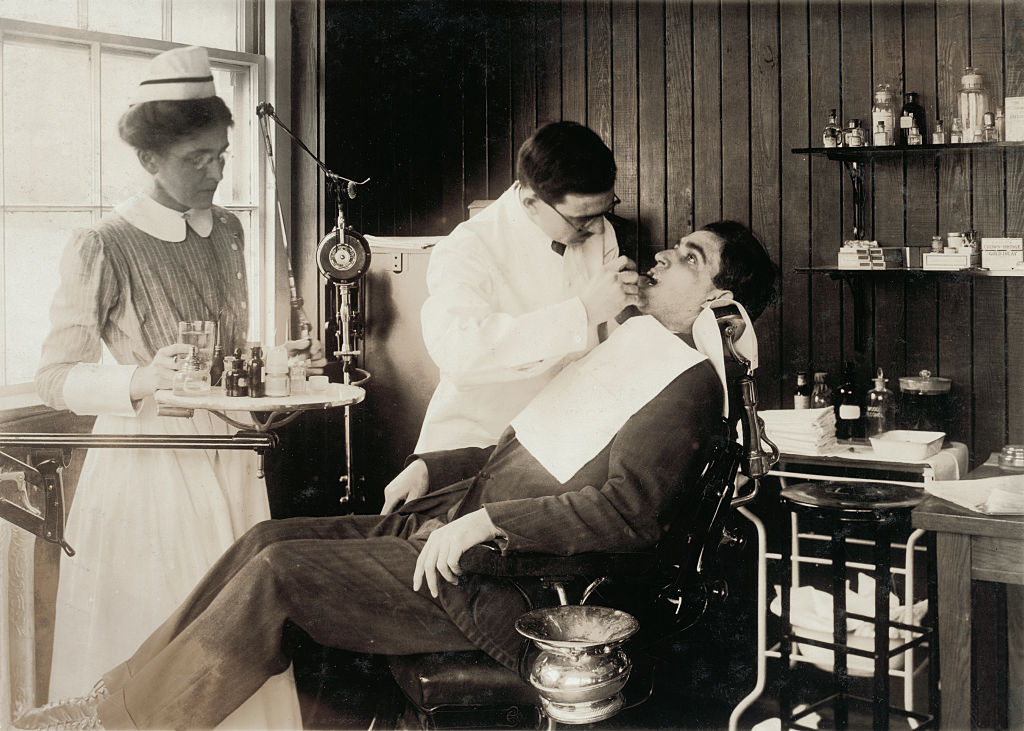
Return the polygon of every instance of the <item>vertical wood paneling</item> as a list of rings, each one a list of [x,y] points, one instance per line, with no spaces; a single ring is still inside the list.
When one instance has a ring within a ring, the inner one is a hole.
[[[500,5],[494,10],[499,11],[504,7],[507,11],[487,13],[487,137],[488,199],[496,199],[508,187],[515,174],[514,166],[516,150],[512,141],[512,89],[511,84],[512,66],[510,38],[511,34],[510,5]]]
[[[538,125],[563,119],[562,102],[562,71],[561,46],[554,40],[561,37],[561,10],[557,3],[541,2],[536,5],[536,33],[537,81],[536,108]]]
[[[611,29],[610,25],[611,5],[610,0],[588,0],[586,16],[587,34],[587,125],[601,136],[605,143],[611,145],[613,139],[612,126],[612,103],[611,92],[612,78]]]
[[[655,251],[666,246],[666,143],[665,4],[660,2],[641,2],[638,9],[638,58],[639,135],[638,166],[639,220],[644,224],[647,237]],[[643,257],[645,261],[654,252],[645,250]]]
[[[635,2],[618,2],[611,5],[612,70],[612,147],[618,169],[616,188],[622,202],[616,210],[618,215],[633,221],[638,219],[639,206],[638,179],[638,151],[640,132],[638,121],[637,9]]]
[[[693,137],[692,32],[691,5],[689,0],[680,0],[666,3],[665,16],[666,100],[666,124],[667,228],[666,245],[671,244],[693,229]]]
[[[779,235],[781,191],[779,185],[780,169],[779,88],[780,57],[778,8],[768,4],[755,4],[750,7],[750,205],[750,223],[775,262],[780,262],[782,249]],[[765,408],[776,408],[780,402],[780,363],[779,338],[781,307],[777,306],[766,311],[755,326],[759,334],[759,359],[761,364],[759,396]]]
[[[840,61],[838,5],[833,3],[812,3],[810,7],[809,43],[810,82],[809,117],[814,139],[818,138],[831,108],[837,109],[842,120],[848,116],[840,103],[842,84]],[[810,263],[815,266],[829,266],[836,262],[836,250],[850,233],[844,228],[843,207],[842,186],[843,166],[815,155],[811,160],[810,198],[811,204],[810,241]],[[841,301],[842,291],[838,282],[823,276],[813,276],[811,280],[810,300],[811,328],[809,335],[810,357],[815,370],[830,371],[833,387],[838,381],[841,364],[840,339]]]
[[[811,162],[808,157],[791,154],[789,150],[820,143],[820,117],[814,117],[812,126],[808,111],[810,80],[809,76],[808,15],[804,4],[784,3],[780,7],[780,100],[781,148],[780,153],[782,206],[780,267],[781,273],[781,300],[778,308],[781,324],[781,388],[784,394],[791,393],[795,385],[795,372],[811,369],[811,275],[794,271],[809,264],[812,223],[810,201]],[[780,404],[788,407],[792,403],[780,394]],[[835,176],[840,167],[833,164],[831,171]],[[823,207],[827,202],[819,199],[818,204]],[[822,185],[822,180],[815,178],[816,185]]]
[[[946,116],[947,129],[951,121],[950,110],[937,103],[935,16],[933,3],[916,0],[905,4],[905,88],[919,90],[925,100],[925,108],[934,110],[931,120]],[[937,276],[912,277],[906,280],[906,368],[893,376],[915,374],[924,368],[935,369],[937,362]],[[906,239],[908,244],[919,247],[928,246],[931,236],[938,232],[937,217],[936,163],[932,158],[912,156],[905,161],[906,179]],[[912,263],[920,266],[919,251]],[[896,390],[897,383],[892,381],[892,388]]]
[[[536,4],[531,0],[521,3],[523,10],[514,17],[511,26],[511,42],[510,65],[511,70],[512,148],[514,155],[522,144],[537,128],[537,89],[538,79],[536,46],[537,42],[536,27]]]
[[[564,0],[561,4],[561,38],[562,88],[562,119],[586,123],[587,113],[587,104],[586,5],[585,0]]]
[[[875,279],[872,338],[871,347],[864,356],[870,359],[864,373],[873,376],[879,367],[895,386],[897,375],[905,372],[904,278],[887,276]],[[903,65],[903,20],[900,6],[884,0],[874,0],[870,6],[872,86],[884,83],[891,84],[899,100]],[[904,242],[904,167],[900,159],[884,159],[870,166],[869,173],[872,177],[874,230],[871,238],[877,240],[884,246],[902,246]],[[874,129],[869,115],[867,129]]]
[[[1006,308],[1004,279],[986,278],[975,281],[971,331],[974,335],[972,355],[972,402],[986,404],[982,409],[974,408],[972,453],[982,461],[991,451],[997,451],[1004,443],[1006,428],[1006,376],[1004,358],[1006,343],[1004,326]],[[983,69],[991,98],[1002,98],[1002,11],[1000,4],[985,0],[974,0],[971,5],[971,62]],[[973,154],[973,229],[983,236],[1003,236],[1004,204],[1002,183],[1004,179],[1003,154]]]
[[[1007,305],[1006,326],[1007,345],[1006,360],[1008,407],[1008,443],[1024,443],[1024,278],[1007,279],[1006,301]],[[1004,6],[1005,90],[1005,96],[1024,96],[1024,3],[1005,1]],[[1007,154],[1006,211],[1005,227],[1008,234],[1019,236],[1024,235],[1024,154]]]
[[[721,28],[720,5],[709,2],[695,2],[693,8],[693,45],[694,125],[693,134],[695,183],[694,200],[695,228],[721,218],[722,170],[721,126],[722,112],[721,65]]]
[[[468,18],[464,32],[467,43],[465,54],[466,63],[463,72],[462,105],[463,133],[463,176],[465,186],[462,197],[462,207],[458,214],[461,220],[465,218],[467,205],[475,200],[488,198],[487,183],[487,108],[486,88],[487,48],[487,25],[483,12],[476,11]]]
[[[721,63],[722,85],[721,116],[718,125],[707,130],[709,136],[719,135],[722,152],[722,217],[746,222],[750,221],[750,181],[751,177],[749,149],[750,141],[750,52],[749,13],[746,1],[723,2],[721,10],[721,30],[722,56]]]
[[[953,379],[953,395],[958,401],[961,417],[952,437],[970,445],[972,436],[970,407],[971,361],[971,281],[956,277],[941,280],[939,287],[938,360],[936,369],[939,375]],[[939,104],[943,108],[955,108],[960,76],[968,61],[968,14],[966,4],[949,0],[937,0],[936,11]],[[970,202],[969,154],[947,155],[941,159],[939,182],[939,225],[942,232],[967,230],[970,219]]]

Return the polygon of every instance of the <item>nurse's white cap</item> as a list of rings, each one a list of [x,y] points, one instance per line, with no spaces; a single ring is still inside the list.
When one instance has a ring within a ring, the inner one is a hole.
[[[146,77],[139,83],[131,100],[132,105],[150,101],[198,99],[216,96],[216,94],[207,52],[205,48],[190,46],[170,50],[158,55],[151,60],[147,68]]]

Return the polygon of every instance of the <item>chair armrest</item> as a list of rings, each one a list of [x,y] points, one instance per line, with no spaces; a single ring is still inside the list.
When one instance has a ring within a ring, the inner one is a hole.
[[[615,575],[642,576],[654,570],[658,564],[655,552],[603,553],[585,553],[567,556],[537,553],[509,553],[503,555],[497,545],[489,542],[471,547],[460,557],[460,567],[466,572],[501,577],[534,577],[538,578],[573,577],[590,578]]]

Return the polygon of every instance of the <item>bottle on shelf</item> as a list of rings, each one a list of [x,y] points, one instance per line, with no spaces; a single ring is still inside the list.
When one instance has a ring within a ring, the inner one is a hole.
[[[873,146],[888,146],[894,144],[894,133],[897,125],[896,112],[896,96],[891,84],[884,83],[879,85],[875,88],[872,110],[872,128],[874,132]],[[884,137],[878,138],[879,124],[884,132]]]
[[[859,119],[855,118],[848,121],[844,134],[844,146],[853,147],[865,146],[865,134]]]
[[[953,119],[950,131],[949,140],[950,144],[956,144],[964,142],[963,135],[963,128],[959,116]]]
[[[943,125],[943,120],[936,120],[936,125],[934,131],[933,131],[931,140],[932,144],[946,144],[946,134]]]
[[[923,144],[923,137],[916,125],[911,127],[907,135],[907,142],[908,146],[915,146]]]
[[[841,439],[852,439],[863,435],[861,397],[856,386],[854,369],[852,363],[847,363],[844,372],[843,381],[837,390],[835,407],[836,415],[836,438]]]
[[[976,67],[968,66],[964,71],[958,96],[958,106],[959,116],[963,125],[963,142],[969,142],[983,141],[984,115],[988,110],[988,93],[985,86],[983,74]]]
[[[904,104],[901,111],[900,122],[900,144],[905,145],[911,144],[909,138],[911,129],[915,127],[922,138],[926,135],[925,118],[925,109],[917,102],[918,94],[914,92],[906,92],[904,96]]]
[[[832,391],[826,381],[827,372],[814,372],[814,383],[810,398],[810,408],[817,408],[832,407]]]
[[[880,120],[876,124],[873,134],[873,146],[889,146],[889,130],[886,129],[885,122]]]
[[[796,378],[796,386],[793,395],[793,409],[806,409],[810,408],[811,400],[811,388],[808,382],[806,372],[798,372]]]
[[[823,131],[823,147],[838,147],[843,145],[843,131],[838,120],[837,110],[830,109],[828,121]]]
[[[254,345],[251,350],[250,360],[247,367],[248,393],[249,397],[265,397],[264,364],[262,358],[262,350],[260,346]]]
[[[895,427],[895,397],[892,391],[886,387],[886,380],[880,367],[874,380],[874,387],[867,393],[866,420],[866,437],[876,436]]]
[[[991,112],[986,112],[984,116],[984,122],[983,137],[982,141],[987,142],[997,142],[1001,140],[997,130],[995,122],[995,115]]]
[[[1004,134],[1004,115],[1002,107],[997,107],[995,115],[995,125],[999,141],[1003,141],[1005,139]]]

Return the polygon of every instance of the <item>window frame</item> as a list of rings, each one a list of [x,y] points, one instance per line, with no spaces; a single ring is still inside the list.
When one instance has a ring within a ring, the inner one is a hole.
[[[259,337],[263,340],[273,333],[281,305],[274,293],[278,291],[276,206],[272,204],[276,195],[275,182],[269,172],[258,118],[254,115],[246,120],[249,138],[252,142],[250,174],[251,205],[226,204],[225,209],[250,212],[253,232],[258,235],[257,248],[246,258],[260,262],[259,278],[254,283],[250,274],[249,298],[250,312],[259,312]],[[91,53],[96,54],[102,49],[152,55],[188,44],[164,40],[120,35],[76,28],[51,25],[0,17],[0,42],[7,38],[26,38],[43,42],[70,43],[90,46]],[[273,80],[268,75],[269,60],[265,54],[206,47],[212,64],[250,68],[249,95],[254,110],[257,101],[274,102]],[[237,31],[239,45],[252,50],[261,44],[259,15],[270,3],[252,3],[240,0]],[[7,385],[0,383],[0,412],[9,405],[20,407],[43,403],[38,398],[30,399],[35,393],[34,382]],[[88,206],[44,207],[55,210],[86,209],[101,217],[113,208],[102,201],[102,191],[97,188],[98,203]],[[4,179],[0,174],[0,214],[20,210],[39,210],[41,206],[21,205],[6,205],[3,193]],[[98,104],[94,103],[90,123],[95,124],[99,117]],[[0,105],[0,136],[3,132],[3,109]],[[3,246],[4,228],[0,225],[0,250]],[[0,318],[7,316],[0,297]],[[5,336],[0,333],[0,348],[5,347]],[[246,241],[247,248],[255,244],[251,241]],[[0,292],[5,284],[0,280]]]

